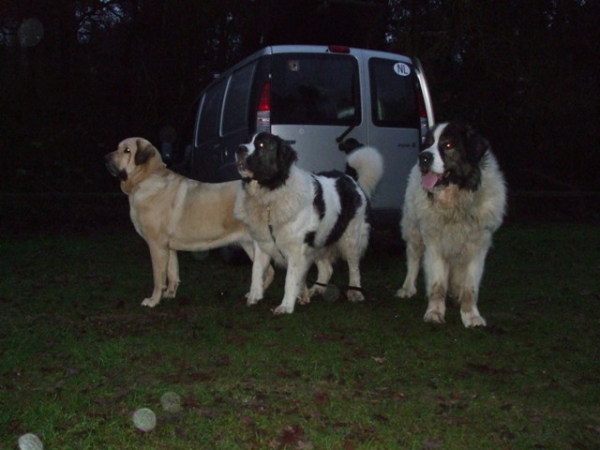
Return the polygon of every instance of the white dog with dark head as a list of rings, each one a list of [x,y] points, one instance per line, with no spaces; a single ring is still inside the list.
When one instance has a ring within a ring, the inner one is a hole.
[[[395,293],[399,297],[412,297],[416,292],[416,281],[422,257],[428,300],[428,305],[424,318],[427,322],[444,323],[447,294],[459,302],[462,321],[466,327],[485,326],[486,322],[477,308],[480,282],[483,274],[486,255],[492,243],[492,235],[502,223],[506,205],[506,190],[505,181],[487,141],[468,126],[458,123],[445,123],[437,125],[429,132],[425,148],[420,154],[418,162],[410,173],[401,223],[402,235],[407,245],[407,273],[403,286]]]
[[[284,298],[280,305],[273,310],[275,314],[292,313],[297,299],[304,303],[313,295],[324,292],[333,272],[332,264],[339,256],[347,261],[349,269],[349,286],[347,296],[350,301],[363,301],[364,297],[361,288],[359,262],[368,245],[370,226],[368,221],[369,199],[383,175],[383,161],[379,152],[371,147],[363,147],[353,151],[348,157],[349,172],[357,173],[357,181],[350,176],[338,171],[323,173],[316,175],[303,170],[296,165],[297,153],[279,137],[268,133],[260,133],[254,137],[251,143],[240,146],[236,154],[236,159],[242,183],[237,195],[234,212],[237,218],[246,224],[255,243],[255,257],[253,267],[252,283],[247,302],[250,306],[263,298],[264,271],[272,258],[280,266],[287,267]],[[310,290],[306,290],[305,280],[307,272],[314,262],[318,268],[318,280]]]

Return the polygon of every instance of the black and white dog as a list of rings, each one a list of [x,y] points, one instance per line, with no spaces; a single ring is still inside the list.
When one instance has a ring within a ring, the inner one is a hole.
[[[357,173],[357,180],[341,172],[335,171],[315,175],[296,166],[297,153],[279,137],[268,133],[260,133],[248,144],[241,145],[236,154],[237,167],[243,181],[236,197],[234,215],[247,226],[255,243],[255,256],[253,266],[251,288],[246,302],[250,306],[263,298],[263,279],[271,258],[280,266],[287,267],[284,298],[281,304],[273,310],[275,314],[292,313],[297,299],[306,304],[312,295],[324,292],[333,272],[332,264],[340,256],[347,261],[349,268],[349,282],[348,299],[355,302],[364,300],[361,288],[359,262],[368,245],[370,226],[368,221],[369,199],[383,175],[383,159],[378,151],[370,147],[363,147],[353,151],[347,158],[349,172]],[[306,290],[306,274],[314,262],[318,266],[318,280],[310,290]]]
[[[458,123],[445,123],[437,125],[429,132],[424,150],[420,153],[418,162],[410,173],[401,223],[402,235],[407,245],[407,274],[403,285],[395,295],[399,297],[412,297],[416,292],[415,285],[422,257],[428,300],[428,305],[424,318],[426,322],[445,323],[446,295],[458,300],[463,324],[467,327],[485,326],[487,321],[481,316],[477,307],[480,283],[484,270],[485,259],[492,242],[492,235],[502,223],[506,205],[506,187],[504,178],[487,141],[468,126]]]

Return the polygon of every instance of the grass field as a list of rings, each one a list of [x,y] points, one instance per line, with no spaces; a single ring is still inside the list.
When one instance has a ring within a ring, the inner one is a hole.
[[[377,235],[363,262],[363,282],[369,300],[362,304],[316,300],[286,317],[273,317],[269,310],[281,301],[284,273],[279,271],[265,301],[249,309],[242,300],[250,281],[250,266],[225,264],[215,252],[203,260],[184,252],[180,258],[182,284],[177,299],[164,301],[153,310],[139,306],[153,288],[147,247],[126,221],[117,227],[96,227],[89,221],[79,230],[66,222],[64,232],[54,224],[45,234],[43,216],[34,223],[42,230],[27,234],[15,220],[0,242],[0,449],[18,448],[17,439],[28,432],[38,435],[46,449],[430,449],[600,449],[600,234],[597,226],[580,224],[508,224],[497,233],[481,289],[480,308],[489,325],[486,329],[468,330],[462,326],[457,308],[449,308],[445,326],[433,326],[422,321],[426,304],[421,290],[416,299],[402,300],[392,297],[404,278],[405,258],[393,235]],[[157,426],[147,433],[137,429],[132,419],[135,410],[148,407],[157,415]],[[162,406],[161,397],[172,392],[180,399],[180,407]],[[334,276],[336,284],[346,285],[346,269],[340,265]]]

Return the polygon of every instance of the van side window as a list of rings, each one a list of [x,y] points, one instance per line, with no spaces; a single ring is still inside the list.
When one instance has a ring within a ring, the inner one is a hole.
[[[414,73],[411,65],[394,60],[378,58],[370,58],[369,63],[369,68],[371,84],[371,100],[372,116],[374,124],[381,127],[414,128],[419,128],[419,119],[417,99],[414,87]]]
[[[257,60],[232,74],[230,79],[225,97],[222,128],[223,135],[242,129],[247,127],[249,110],[248,109],[251,82],[257,62]]]
[[[272,124],[351,125],[360,123],[360,99],[358,65],[355,58],[347,55],[287,53],[280,55],[273,55],[271,63],[272,82],[271,87],[271,118]]]
[[[219,136],[219,125],[222,100],[226,85],[225,79],[214,86],[205,93],[202,100],[198,117],[197,146],[200,143]]]

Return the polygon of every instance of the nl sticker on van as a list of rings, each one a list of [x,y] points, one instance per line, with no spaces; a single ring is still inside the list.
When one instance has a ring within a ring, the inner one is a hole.
[[[401,62],[399,62],[394,65],[393,69],[395,73],[401,76],[406,76],[410,75],[411,71],[410,67],[406,64]]]

